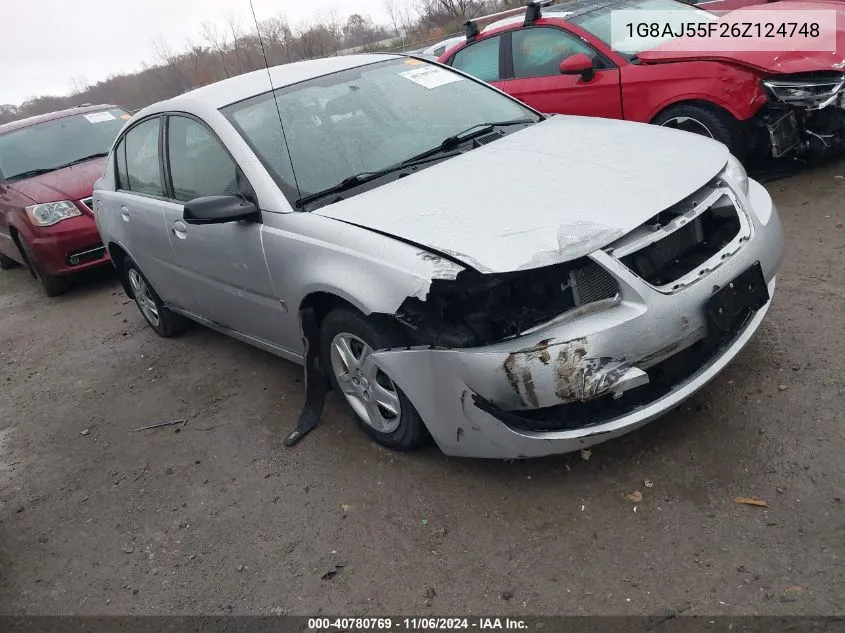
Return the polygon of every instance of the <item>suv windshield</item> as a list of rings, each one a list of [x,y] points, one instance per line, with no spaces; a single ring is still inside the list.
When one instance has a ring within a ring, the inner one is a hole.
[[[449,138],[481,124],[524,120],[528,125],[541,119],[536,113],[484,85],[442,67],[409,58],[380,62],[320,77],[277,90],[278,112],[270,92],[226,107],[221,110],[244,137],[292,203],[335,186],[357,175],[378,172],[433,150]],[[521,129],[525,125],[508,125],[496,128],[497,136]],[[279,120],[280,114],[284,125],[285,146]]]
[[[718,16],[707,11],[673,0],[632,0],[614,3],[580,15],[569,17],[569,22],[583,28],[621,54],[630,57],[676,38],[671,36],[653,37],[640,37],[635,34],[621,41],[612,41],[611,15],[613,11],[624,10],[643,10],[664,12],[660,17],[667,22],[673,32],[681,32],[686,24],[714,22],[718,20]],[[562,10],[567,5],[560,5]]]
[[[7,182],[56,170],[87,158],[107,154],[111,145],[129,114],[120,108],[107,109],[68,116],[37,124],[0,135],[0,172]]]

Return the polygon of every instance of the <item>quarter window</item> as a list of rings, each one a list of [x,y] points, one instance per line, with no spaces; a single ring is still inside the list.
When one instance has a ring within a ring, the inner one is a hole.
[[[456,53],[451,65],[486,82],[498,81],[500,79],[499,52],[500,36],[495,36],[480,41],[464,48]]]
[[[122,187],[136,193],[161,197],[165,195],[161,176],[159,154],[159,141],[160,119],[155,118],[143,122],[129,130],[122,142],[125,147],[125,168],[127,183],[120,182]],[[118,171],[121,171],[120,155],[118,155]]]
[[[129,189],[129,185],[126,161],[126,141],[124,136],[124,138],[117,147],[115,151],[115,157],[117,164],[117,189]]]
[[[565,59],[575,54],[582,53],[597,62],[596,51],[577,37],[562,30],[554,28],[535,27],[518,30],[513,33],[513,54],[514,74],[516,78],[526,78],[548,76],[555,76],[560,74],[560,63]]]
[[[170,116],[168,124],[168,150],[170,173],[174,198],[180,201],[185,202],[199,197],[237,194],[236,164],[215,136],[205,126],[190,118],[182,116]]]

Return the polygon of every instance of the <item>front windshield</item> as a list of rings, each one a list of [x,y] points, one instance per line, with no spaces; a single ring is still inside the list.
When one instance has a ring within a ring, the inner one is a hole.
[[[107,153],[129,114],[120,108],[112,108],[73,115],[37,124],[0,135],[0,173],[8,181],[13,181],[31,173],[52,171],[89,156]]]
[[[381,170],[416,156],[437,146],[447,138],[480,123],[509,121],[521,119],[540,120],[533,111],[483,85],[445,68],[410,58],[380,62],[328,75],[277,90],[278,113],[270,92],[223,108],[223,112],[241,133],[273,176],[286,196],[293,201],[334,186],[353,175]],[[282,141],[279,114],[283,120],[287,149]],[[520,128],[502,128],[505,133]]]
[[[718,20],[717,15],[674,0],[630,0],[603,7],[587,13],[569,18],[570,22],[584,29],[619,53],[629,57],[651,49],[674,38],[669,35],[661,37],[640,37],[636,34],[623,40],[613,41],[611,22],[611,16],[614,11],[625,10],[625,11],[636,10],[660,11],[665,13],[660,16],[663,28],[668,24],[673,32],[682,32],[683,26],[692,22],[712,22]]]

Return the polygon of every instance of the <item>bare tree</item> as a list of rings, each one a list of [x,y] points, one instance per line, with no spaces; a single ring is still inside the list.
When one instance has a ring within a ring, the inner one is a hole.
[[[241,28],[240,21],[231,10],[226,13],[225,22],[232,36],[232,45],[234,53],[235,67],[236,75],[243,71],[246,60],[242,63],[241,54],[243,32]]]
[[[215,23],[207,21],[201,22],[201,36],[215,53],[219,56],[222,69],[226,78],[230,77],[226,62],[227,39],[226,34],[220,31]]]
[[[84,75],[82,74],[72,78],[69,82],[70,91],[73,96],[81,95],[87,91],[89,87],[89,83]]]

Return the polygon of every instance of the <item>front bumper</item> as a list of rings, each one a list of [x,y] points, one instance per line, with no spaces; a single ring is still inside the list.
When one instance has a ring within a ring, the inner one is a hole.
[[[770,300],[727,342],[717,347],[692,370],[679,373],[679,379],[651,400],[635,399],[627,411],[623,401],[645,387],[649,373],[705,340],[709,334],[703,306],[718,286],[722,288],[758,261],[771,296],[775,287],[775,276],[781,264],[783,235],[779,217],[765,188],[752,181],[748,199],[740,202],[748,211],[750,237],[736,251],[727,246],[717,265],[692,282],[669,291],[648,285],[607,252],[599,251],[590,256],[618,279],[622,298],[602,309],[563,318],[522,336],[477,349],[440,349],[418,348],[376,351],[368,359],[388,374],[412,402],[444,454],[493,458],[523,458],[575,451],[628,432],[669,411],[707,384],[738,354],[759,327],[769,307]],[[615,401],[614,393],[622,397],[606,418],[549,430],[520,428],[521,412],[533,418],[575,404],[574,412],[583,402]]]
[[[102,243],[94,218],[84,213],[82,215],[67,219],[50,227],[33,227],[27,239],[32,247],[39,265],[47,273],[53,275],[63,275],[72,274],[90,268],[108,264],[111,260]]]

